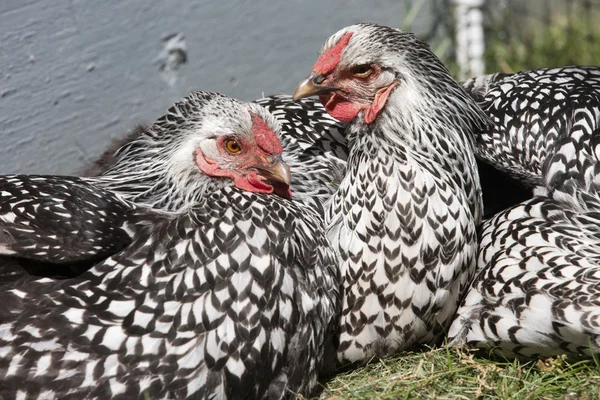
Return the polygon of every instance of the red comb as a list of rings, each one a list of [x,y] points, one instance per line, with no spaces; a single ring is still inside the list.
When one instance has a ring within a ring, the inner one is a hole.
[[[283,150],[281,143],[278,137],[259,116],[251,112],[253,126],[252,131],[255,139],[259,147],[266,152],[270,154],[281,154]]]
[[[317,61],[313,67],[313,72],[318,74],[323,75],[330,73],[338,64],[340,60],[342,52],[349,42],[349,41],[353,34],[354,33],[350,32],[344,35],[338,42],[338,43],[321,56]]]

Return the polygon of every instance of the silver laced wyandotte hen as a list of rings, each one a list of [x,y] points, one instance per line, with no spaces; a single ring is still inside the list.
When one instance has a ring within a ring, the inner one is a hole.
[[[334,256],[325,236],[320,217],[310,204],[290,200],[289,169],[282,160],[282,145],[277,135],[280,125],[263,107],[211,93],[195,92],[174,106],[142,135],[137,143],[123,150],[125,155],[157,153],[149,168],[164,171],[183,199],[175,203],[187,205],[178,212],[166,212],[135,205],[78,178],[12,176],[5,181],[15,189],[9,192],[10,204],[2,203],[2,226],[28,228],[41,239],[20,247],[20,240],[28,240],[23,230],[2,239],[2,254],[59,262],[64,260],[55,245],[56,238],[80,234],[69,230],[79,224],[85,234],[94,227],[93,219],[100,217],[99,230],[107,228],[107,219],[128,221],[115,225],[127,235],[125,248],[96,263],[91,269],[71,279],[40,278],[0,290],[0,397],[6,399],[61,398],[162,398],[193,399],[258,398],[277,399],[301,394],[308,396],[314,391],[335,317],[339,297]],[[64,194],[71,187],[78,192],[72,198]],[[116,213],[101,220],[108,209]]]
[[[345,139],[340,131],[344,129],[339,122],[328,115],[319,102],[307,98],[300,102],[293,101],[288,95],[274,95],[254,101],[269,110],[280,124],[281,141],[284,149],[282,158],[294,171],[291,178],[294,191],[294,198],[315,210],[319,215],[323,215],[323,204],[336,189],[343,175],[347,153]],[[205,192],[203,185],[192,178],[185,185],[179,182],[180,178],[167,164],[169,158],[164,156],[165,138],[140,124],[123,138],[112,141],[106,151],[83,171],[83,184],[91,183],[136,204],[160,210],[178,212],[188,209],[204,196]],[[56,263],[50,268],[42,263],[28,260],[3,259],[0,268],[0,284],[13,281],[28,273],[43,276],[75,276],[91,266],[88,258],[79,264],[65,258],[60,267]],[[127,244],[127,233],[117,229],[116,233],[120,237],[93,236],[96,231],[106,233],[99,229],[88,229],[70,226],[68,230],[79,233],[72,236],[75,241],[79,241],[83,235],[88,238],[86,250],[109,255]],[[106,228],[122,222],[111,219],[113,213],[103,220]],[[55,219],[57,224],[69,223],[57,214]],[[62,193],[67,197],[76,194],[67,190]],[[96,217],[92,224],[99,224],[101,220]],[[82,251],[82,244],[78,243],[78,252]],[[10,204],[10,199],[5,197],[3,201]],[[17,191],[15,201],[21,199]],[[77,224],[85,220],[74,219]],[[71,251],[71,257],[79,253]]]
[[[327,218],[329,239],[337,251],[342,282],[341,336],[338,357],[341,362],[366,361],[372,357],[390,354],[417,344],[439,342],[444,336],[463,294],[475,273],[477,242],[476,228],[482,216],[481,195],[472,141],[473,134],[487,130],[490,121],[424,42],[409,33],[386,27],[369,24],[359,24],[342,29],[327,40],[310,76],[297,87],[295,98],[318,95],[330,115],[349,124],[345,132],[349,147],[346,175],[329,205]]]

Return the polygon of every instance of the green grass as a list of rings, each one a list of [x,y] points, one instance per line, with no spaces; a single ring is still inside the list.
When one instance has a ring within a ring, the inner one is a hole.
[[[548,399],[583,400],[600,398],[600,366],[594,359],[570,363],[563,358],[524,362],[514,361],[498,362],[479,357],[474,354],[452,348],[443,348],[420,352],[410,352],[391,358],[374,362],[364,367],[340,374],[325,384],[319,399],[333,400],[352,399],[503,399]]]

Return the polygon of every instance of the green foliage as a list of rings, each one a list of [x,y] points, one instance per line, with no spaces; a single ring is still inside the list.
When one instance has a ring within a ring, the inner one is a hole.
[[[536,68],[570,65],[600,65],[600,42],[594,38],[594,31],[596,27],[585,14],[583,10],[573,11],[570,16],[556,14],[548,18],[548,22],[543,22],[533,16],[523,15],[515,17],[514,12],[506,15],[496,27],[487,32],[487,42],[485,55],[486,69],[489,73],[501,71],[506,72],[514,72]]]

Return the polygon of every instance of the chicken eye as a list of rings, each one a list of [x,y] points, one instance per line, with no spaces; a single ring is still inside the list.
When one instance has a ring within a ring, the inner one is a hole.
[[[359,65],[352,68],[352,72],[355,77],[361,78],[365,78],[371,75],[373,71],[372,67],[368,64],[363,64],[365,65]]]
[[[230,153],[237,153],[241,151],[241,147],[238,142],[232,139],[230,139],[225,142],[225,145],[227,149]]]

